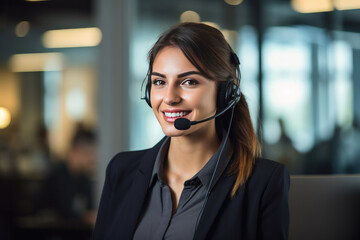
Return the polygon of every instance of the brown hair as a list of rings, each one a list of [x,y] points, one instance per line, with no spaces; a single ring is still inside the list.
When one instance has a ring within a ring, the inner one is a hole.
[[[176,25],[161,35],[148,54],[149,62],[148,77],[150,76],[155,58],[159,51],[166,47],[170,46],[179,47],[189,61],[207,78],[219,82],[225,81],[229,78],[233,78],[236,84],[240,86],[240,71],[238,66],[231,61],[233,51],[219,30],[205,24],[188,22]],[[241,99],[236,105],[234,111],[234,116],[229,135],[231,141],[234,161],[230,168],[230,174],[237,174],[237,178],[230,196],[234,196],[238,188],[243,185],[250,176],[253,168],[256,157],[260,156],[260,144],[255,133],[252,123],[247,103],[245,98],[241,92]],[[229,109],[226,113],[216,119],[216,130],[219,137],[221,137],[223,131],[228,129],[231,115],[231,111]]]

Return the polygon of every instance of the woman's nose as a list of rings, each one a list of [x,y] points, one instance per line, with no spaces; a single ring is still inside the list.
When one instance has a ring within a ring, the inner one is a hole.
[[[177,86],[169,86],[164,97],[164,102],[168,105],[175,105],[181,102],[181,98],[177,88],[175,87]]]

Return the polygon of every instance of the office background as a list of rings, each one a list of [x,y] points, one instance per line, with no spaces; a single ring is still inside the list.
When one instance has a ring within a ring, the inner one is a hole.
[[[286,164],[293,175],[322,174],[360,174],[360,2],[356,0],[186,0],[179,1],[171,0],[53,0],[45,1],[3,0],[0,4],[0,167],[1,191],[9,193],[1,201],[1,214],[12,221],[3,224],[13,229],[21,228],[31,233],[28,219],[37,215],[34,200],[54,165],[66,159],[71,148],[71,139],[79,127],[92,131],[97,137],[97,170],[91,174],[91,180],[94,184],[94,200],[98,201],[107,163],[116,152],[150,147],[164,136],[151,110],[142,99],[141,85],[147,71],[147,52],[162,32],[177,23],[184,21],[204,22],[220,29],[240,58],[242,75],[241,88],[248,101],[254,125],[263,144],[263,156]]]

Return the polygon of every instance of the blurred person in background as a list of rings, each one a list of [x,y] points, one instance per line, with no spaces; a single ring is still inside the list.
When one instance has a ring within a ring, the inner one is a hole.
[[[337,164],[339,160],[339,154],[342,150],[340,149],[342,144],[341,143],[341,134],[342,130],[340,126],[336,125],[333,130],[332,136],[328,139],[319,142],[314,145],[312,149],[307,152],[304,157],[305,167],[304,174],[326,174],[339,173],[336,169]]]
[[[265,157],[286,165],[291,174],[300,174],[304,173],[304,165],[303,161],[302,156],[295,148],[291,139],[286,132],[284,121],[280,118],[278,121],[280,128],[280,136],[278,141],[273,144],[268,144],[263,147],[263,153]]]
[[[42,214],[60,219],[67,219],[83,221],[90,223],[94,223],[95,219],[95,215],[93,197],[93,179],[92,181],[96,163],[96,141],[95,134],[91,131],[80,126],[76,131],[72,140],[69,152],[65,160],[54,166],[45,183],[41,196],[40,204],[41,203]]]
[[[334,172],[339,173],[356,173],[360,172],[360,128],[358,119],[354,117],[352,125],[348,128],[343,130],[340,135],[340,143],[338,149],[337,160],[334,165]]]

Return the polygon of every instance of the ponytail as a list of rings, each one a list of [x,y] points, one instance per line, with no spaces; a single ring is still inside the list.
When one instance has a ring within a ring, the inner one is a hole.
[[[237,176],[236,180],[231,192],[232,197],[236,194],[237,190],[247,181],[250,176],[253,169],[256,158],[261,156],[261,147],[253,127],[251,119],[247,102],[244,95],[242,94],[240,101],[236,106],[234,110],[234,116],[231,127],[229,137],[231,141],[232,147],[233,161],[230,167],[230,174],[236,174]],[[231,112],[229,110],[217,123],[217,129],[224,129],[224,126],[228,125],[230,117]],[[220,124],[222,125],[220,128]]]

